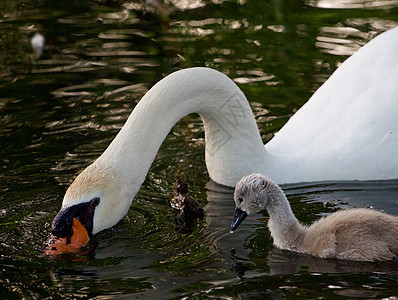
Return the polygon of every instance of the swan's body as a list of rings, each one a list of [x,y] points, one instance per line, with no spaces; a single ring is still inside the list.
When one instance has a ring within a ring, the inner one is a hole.
[[[223,74],[209,68],[195,68],[178,71],[158,82],[140,101],[119,133],[102,155],[76,178],[66,193],[63,201],[62,210],[98,197],[102,200],[94,215],[93,233],[115,225],[126,213],[141,185],[161,144],[174,124],[187,114],[198,113],[204,120],[206,147],[206,164],[211,178],[218,183],[233,187],[243,175],[262,171],[280,183],[332,180],[361,180],[398,178],[398,99],[398,28],[380,35],[347,60],[264,148],[250,105],[242,92],[233,81]]]
[[[242,178],[238,183],[235,189],[234,199],[236,204],[237,210],[236,216],[242,216],[235,219],[232,227],[233,231],[242,222],[246,214],[256,213],[264,209],[268,211],[270,218],[268,225],[275,245],[279,248],[308,254],[322,258],[332,258],[359,261],[384,261],[391,260],[398,255],[398,217],[365,208],[342,210],[321,219],[307,227],[299,223],[292,211],[289,203],[284,193],[276,183],[260,174],[252,174]]]

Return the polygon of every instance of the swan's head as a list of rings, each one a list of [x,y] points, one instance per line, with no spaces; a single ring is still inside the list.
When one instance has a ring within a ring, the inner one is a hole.
[[[235,214],[233,220],[231,227],[231,232],[235,230],[242,222],[247,216],[253,214],[257,213],[265,208],[269,199],[267,191],[268,183],[271,181],[261,174],[252,174],[242,178],[237,184],[235,188],[234,196],[234,200],[236,204]]]
[[[126,184],[122,181],[122,177],[109,168],[102,166],[98,163],[94,163],[77,176],[73,183],[69,187],[64,197],[61,209],[53,222],[52,231],[53,236],[61,238],[67,237],[71,235],[73,230],[72,225],[74,218],[78,219],[85,228],[90,236],[104,229],[112,227],[122,219],[127,212],[132,200],[131,193],[126,194]]]

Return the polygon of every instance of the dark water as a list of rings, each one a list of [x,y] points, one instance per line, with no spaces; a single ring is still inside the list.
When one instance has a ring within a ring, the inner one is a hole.
[[[20,1],[2,0],[0,4],[0,251],[0,298],[171,298],[292,298],[296,299],[361,298],[385,298],[398,296],[398,267],[390,263],[370,264],[323,260],[274,249],[266,225],[267,215],[252,217],[231,236],[229,229],[233,208],[232,191],[210,183],[204,162],[204,131],[198,115],[186,117],[170,132],[127,216],[115,227],[98,234],[90,254],[52,259],[39,257],[48,236],[51,222],[60,207],[65,190],[77,174],[103,152],[144,93],[161,78],[175,70],[195,66],[208,66],[224,72],[237,82],[251,103],[265,143],[348,56],[376,35],[398,25],[398,1],[296,1],[292,0],[254,1],[108,1]],[[376,182],[329,182],[283,186],[297,216],[302,222],[311,222],[337,208],[371,206],[398,216],[398,181]],[[206,219],[198,223],[191,236],[175,232],[174,213],[168,205],[177,177],[189,182],[191,195],[205,206]],[[30,40],[36,32],[45,36],[45,47],[39,58],[32,49]],[[229,252],[235,247],[235,257]]]

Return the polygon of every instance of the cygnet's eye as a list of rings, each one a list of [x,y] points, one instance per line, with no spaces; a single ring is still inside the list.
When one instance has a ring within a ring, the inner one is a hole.
[[[238,199],[241,204],[243,202],[243,198],[239,197]]]

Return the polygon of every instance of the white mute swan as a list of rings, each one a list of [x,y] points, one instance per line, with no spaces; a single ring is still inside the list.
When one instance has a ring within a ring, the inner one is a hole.
[[[233,81],[220,72],[207,68],[194,68],[178,71],[166,77],[150,89],[134,109],[123,127],[109,146],[99,158],[79,175],[68,189],[64,197],[61,210],[53,224],[53,235],[64,237],[71,229],[73,216],[77,218],[92,234],[113,226],[124,216],[141,185],[161,144],[174,124],[188,113],[199,113],[204,122],[206,147],[205,157],[209,175],[215,182],[233,187],[243,175],[261,171],[281,183],[333,180],[361,180],[398,178],[398,28],[381,34],[345,61],[322,87],[313,96],[264,147],[250,106],[242,92]],[[91,200],[97,198],[100,202],[94,207]]]
[[[373,210],[364,208],[341,210],[319,220],[308,227],[299,223],[292,211],[289,203],[284,193],[276,183],[261,174],[252,174],[242,178],[236,185],[234,197],[236,208],[234,219],[231,226],[231,231],[235,230],[248,214],[254,214],[266,208],[270,217],[268,224],[274,244],[277,248],[308,254],[322,258],[332,258],[357,261],[379,261],[396,260],[398,253],[398,217],[390,215]]]

